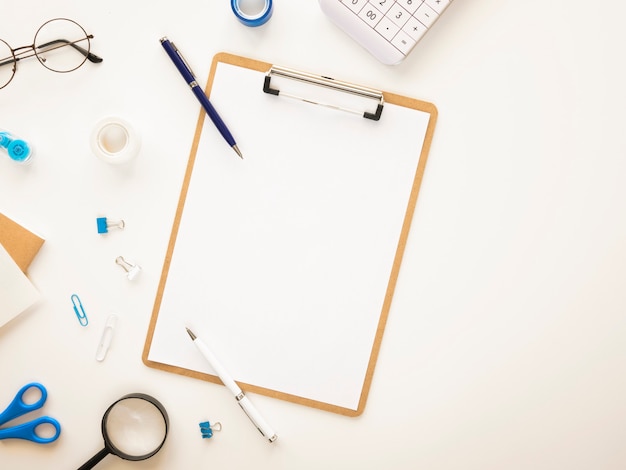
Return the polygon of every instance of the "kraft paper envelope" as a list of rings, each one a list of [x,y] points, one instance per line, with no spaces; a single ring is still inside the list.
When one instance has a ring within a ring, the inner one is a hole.
[[[0,214],[0,242],[23,272],[26,273],[27,269],[45,241],[44,240],[1,213]]]

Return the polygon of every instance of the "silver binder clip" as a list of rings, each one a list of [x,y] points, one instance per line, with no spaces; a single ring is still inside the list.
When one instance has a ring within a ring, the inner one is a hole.
[[[118,256],[114,262],[119,265],[125,270],[127,274],[127,278],[132,281],[139,275],[141,271],[141,267],[138,265],[134,265],[126,261],[122,256]]]

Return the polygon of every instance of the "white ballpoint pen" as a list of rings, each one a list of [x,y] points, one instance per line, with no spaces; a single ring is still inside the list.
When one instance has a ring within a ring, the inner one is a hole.
[[[261,434],[271,442],[277,441],[277,435],[253,405],[241,389],[224,368],[204,342],[199,338],[188,328],[185,329],[198,349],[209,363],[228,390],[232,393],[240,406]]]

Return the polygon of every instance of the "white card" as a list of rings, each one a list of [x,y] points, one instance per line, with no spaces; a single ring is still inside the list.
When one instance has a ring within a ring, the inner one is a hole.
[[[26,276],[11,257],[4,247],[0,243],[0,328],[35,303],[39,298],[39,293]]]

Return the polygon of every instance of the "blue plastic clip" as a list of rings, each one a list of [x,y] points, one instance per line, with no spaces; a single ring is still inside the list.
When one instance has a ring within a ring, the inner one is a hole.
[[[108,233],[108,228],[113,227],[117,227],[121,229],[125,228],[125,224],[123,220],[113,222],[109,222],[106,217],[99,217],[96,219],[97,225],[97,230],[99,234]]]
[[[88,319],[79,297],[75,294],[72,294],[71,298],[73,306],[75,312],[79,322],[83,327],[88,325]]]
[[[201,429],[202,438],[211,438],[213,435],[213,431],[217,431],[217,432],[221,431],[222,427],[221,423],[217,422],[212,425],[209,421],[205,421],[207,422],[203,422],[199,423],[200,431]]]

